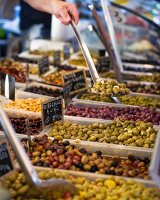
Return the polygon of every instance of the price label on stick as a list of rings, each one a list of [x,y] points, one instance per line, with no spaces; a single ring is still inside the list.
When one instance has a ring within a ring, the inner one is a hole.
[[[58,121],[63,120],[63,98],[61,97],[56,97],[58,98],[53,98],[46,101],[42,103],[42,119],[43,127],[44,127],[51,124],[55,121]]]
[[[70,47],[68,45],[64,45],[63,50],[64,55],[64,59],[66,59],[70,58]]]
[[[46,56],[42,57],[39,61],[38,59],[39,74],[40,75],[41,75],[49,71],[49,61],[48,56]]]
[[[59,66],[61,62],[61,52],[59,51],[55,51],[54,54],[53,58],[54,60],[54,66]]]
[[[65,108],[69,105],[70,101],[70,96],[71,84],[70,83],[66,83],[63,88],[63,96],[65,103]]]
[[[1,87],[1,95],[2,95],[9,99],[14,100],[15,98],[15,79],[14,77],[4,73],[0,73]]]
[[[63,76],[63,80],[64,84],[70,84],[71,87],[70,92],[71,95],[84,90],[87,88],[86,74],[85,74],[84,70],[76,70],[76,71],[68,73]]]
[[[11,156],[8,143],[6,143],[8,142],[4,139],[0,141],[0,177],[6,174],[14,169],[13,164],[11,157]]]

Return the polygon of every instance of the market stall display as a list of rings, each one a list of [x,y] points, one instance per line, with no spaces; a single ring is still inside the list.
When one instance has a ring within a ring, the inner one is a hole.
[[[0,187],[3,187],[13,200],[32,199],[53,200],[51,199],[80,200],[84,199],[93,200],[129,200],[133,199],[142,200],[160,200],[159,179],[159,154],[160,122],[160,64],[158,60],[157,46],[146,37],[134,41],[137,36],[133,38],[131,33],[134,26],[129,27],[129,18],[126,13],[122,13],[127,16],[126,31],[121,21],[121,39],[127,35],[127,49],[122,40],[121,44],[124,48],[121,66],[112,64],[118,61],[113,56],[112,48],[110,48],[109,57],[105,51],[89,50],[77,26],[72,21],[71,25],[82,51],[75,54],[73,42],[59,44],[54,41],[46,40],[35,40],[27,51],[17,56],[17,61],[9,58],[0,61],[0,71],[15,77],[16,81],[15,101],[0,96],[0,103],[2,107],[0,111],[0,142],[7,135],[10,142],[9,150],[13,150],[11,158],[15,166],[14,170],[0,177]],[[37,180],[40,184],[51,178],[57,178],[52,188],[46,184],[44,190],[30,186],[29,182],[35,185]],[[105,28],[100,25],[95,15],[94,7],[90,7],[96,20],[100,34],[105,38],[105,48],[109,43],[109,38]],[[27,177],[24,165],[26,159],[29,164],[31,161],[30,169],[36,169],[38,176],[29,172]],[[12,123],[8,123],[6,128],[6,121],[3,114],[3,108]],[[12,124],[15,131],[16,140],[9,132]],[[65,184],[71,186],[67,192],[60,190]],[[8,83],[1,80],[0,89],[4,84],[7,91]],[[3,150],[1,145],[0,154],[0,161],[3,155]],[[5,163],[0,162],[0,169],[4,168]],[[0,189],[0,198],[5,194]],[[18,154],[15,147],[21,148]],[[104,13],[107,24],[107,19],[105,8]],[[119,75],[120,67],[124,68]],[[42,62],[45,56],[47,62]],[[61,180],[62,185],[56,184]],[[147,32],[142,31],[145,37]],[[110,37],[114,36],[110,31]],[[22,154],[26,155],[21,159]],[[115,11],[110,9],[115,15]],[[98,15],[103,14],[98,11]],[[92,25],[93,17],[90,22]],[[71,188],[76,191],[75,194]],[[61,191],[58,195],[57,191]]]

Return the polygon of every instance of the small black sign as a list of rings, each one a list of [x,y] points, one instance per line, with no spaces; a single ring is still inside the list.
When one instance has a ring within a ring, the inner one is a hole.
[[[64,45],[63,50],[64,55],[64,59],[66,59],[70,58],[70,47],[68,45]]]
[[[110,64],[109,60],[105,57],[99,57],[97,60],[96,66],[98,71],[100,72],[104,70],[102,69],[109,70],[110,66]]]
[[[59,66],[61,62],[61,51],[55,51],[53,54],[53,55],[54,63],[53,61],[54,66]]]
[[[3,140],[0,143],[0,177],[4,175],[13,170],[13,164],[11,159],[10,152],[8,146],[7,141]]]
[[[79,44],[76,38],[71,41],[73,50],[74,52],[78,52],[79,50]]]
[[[63,98],[61,97],[56,97],[58,98],[53,98],[46,101],[42,103],[42,119],[43,127],[47,126],[47,125],[51,124],[55,121],[59,121],[63,119]]]
[[[71,72],[67,74],[66,73],[63,77],[63,80],[64,84],[70,84],[71,87],[70,94],[74,94],[75,93],[86,89],[87,88],[86,75],[84,71],[85,70],[76,70],[78,71]]]
[[[65,108],[69,105],[70,101],[70,93],[71,87],[72,87],[70,83],[66,83],[63,87],[63,96],[65,103]]]
[[[105,56],[106,52],[106,50],[104,49],[100,49],[99,52],[99,56],[101,57]]]
[[[42,58],[38,60],[39,71],[39,75],[41,75],[49,71],[49,61],[48,56],[46,56],[42,57]]]
[[[6,74],[1,72],[0,74],[1,88],[1,95],[5,96],[5,97],[10,99],[13,100],[15,99],[15,77],[11,76],[12,75]]]

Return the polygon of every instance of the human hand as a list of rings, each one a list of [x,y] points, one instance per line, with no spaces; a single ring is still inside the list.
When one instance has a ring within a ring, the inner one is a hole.
[[[65,25],[69,25],[71,22],[71,20],[75,20],[73,21],[77,24],[79,20],[79,15],[77,7],[74,4],[65,2],[58,0],[53,0],[51,3],[52,10],[52,14],[61,21],[61,23]]]

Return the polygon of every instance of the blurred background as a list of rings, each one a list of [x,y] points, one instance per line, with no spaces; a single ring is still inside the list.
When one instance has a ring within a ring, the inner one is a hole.
[[[110,4],[110,10],[113,21],[119,48],[121,55],[124,55],[138,52],[138,56],[143,57],[155,57],[156,60],[159,56],[160,44],[159,34],[160,36],[160,2],[155,0],[146,1],[146,0],[115,0],[105,2]],[[17,54],[24,50],[28,49],[30,45],[30,41],[37,38],[48,39],[63,41],[68,41],[72,39],[74,35],[69,27],[62,26],[55,18],[48,14],[37,11],[32,8],[22,1],[12,0],[0,0],[0,57],[10,56],[12,53]],[[102,9],[99,0],[89,0],[83,1],[77,0],[69,1],[76,3],[79,9],[80,15],[80,21],[78,25],[90,49],[104,48],[101,41],[96,33],[96,24],[88,7],[88,5],[93,4],[101,17],[102,19],[103,17]]]

